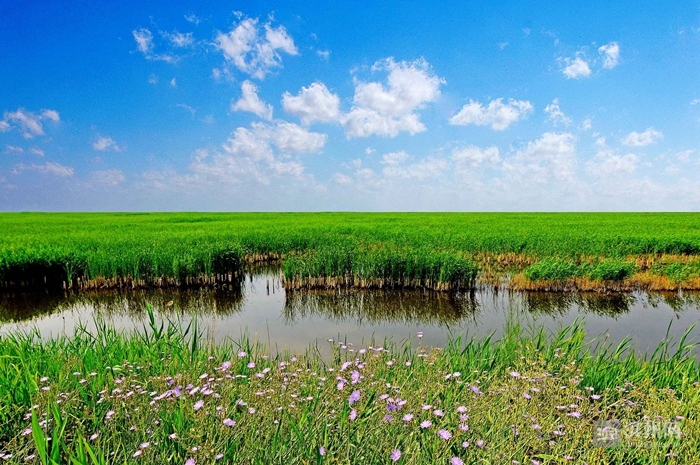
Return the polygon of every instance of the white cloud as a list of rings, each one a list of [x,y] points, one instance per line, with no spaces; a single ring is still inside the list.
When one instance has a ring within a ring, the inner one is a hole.
[[[3,119],[0,123],[0,131],[5,131],[9,130],[13,127],[18,127],[22,133],[24,138],[28,139],[45,134],[41,121],[48,120],[59,123],[60,119],[59,113],[55,110],[43,109],[38,115],[24,109],[20,108],[14,112],[4,111]]]
[[[247,80],[242,83],[241,89],[242,93],[242,97],[237,101],[231,105],[231,111],[244,111],[252,113],[263,119],[271,120],[273,115],[273,107],[269,104],[267,104],[260,99],[257,93],[258,91],[258,87],[250,81]]]
[[[74,173],[74,169],[54,162],[48,162],[39,165],[33,163],[29,165],[23,164],[23,163],[15,165],[13,170],[13,174],[20,174],[25,171],[34,171],[43,174],[53,175],[59,177],[71,177]]]
[[[693,99],[690,103],[690,105],[696,105],[700,104],[700,99],[696,98],[697,99]]]
[[[149,83],[154,85],[158,83],[158,78],[155,74],[151,74],[149,77],[148,82]]]
[[[316,121],[325,122],[337,121],[340,116],[340,98],[335,94],[331,93],[327,87],[321,82],[314,82],[308,87],[302,87],[295,97],[288,92],[284,92],[282,100],[282,104],[286,112],[298,117],[304,125],[308,125]]]
[[[181,108],[189,112],[193,117],[196,113],[196,109],[192,107],[189,105],[182,103],[177,103],[176,102],[175,107]]]
[[[103,151],[113,151],[118,152],[123,150],[122,147],[118,146],[116,142],[112,138],[108,137],[98,136],[93,143],[92,146],[94,150]]]
[[[410,179],[421,180],[438,177],[442,175],[447,166],[447,162],[442,159],[432,157],[428,157],[415,163],[407,164],[403,164],[411,158],[405,151],[401,151],[384,154],[381,162],[384,166],[382,174],[388,178]]]
[[[177,81],[175,77],[170,80],[170,86],[173,87],[177,87]]]
[[[217,152],[212,154],[205,150],[196,151],[195,160],[189,168],[200,178],[227,183],[253,180],[264,185],[270,184],[271,178],[280,179],[302,179],[304,172],[304,167],[299,159],[293,155],[319,152],[325,144],[328,137],[324,134],[315,133],[295,124],[281,121],[274,124],[262,123],[253,123],[250,129],[241,127],[237,128],[222,148],[224,153]]]
[[[620,57],[620,48],[618,42],[609,42],[611,43],[602,46],[598,48],[598,52],[602,55],[604,55],[603,64],[603,68],[608,69],[613,69],[618,65]]]
[[[572,119],[566,116],[560,108],[558,98],[556,98],[543,110],[548,114],[547,120],[552,122],[554,126],[556,126],[561,123],[565,126],[568,126],[572,124]],[[590,120],[586,120],[589,122],[590,126]]]
[[[586,163],[586,171],[590,174],[597,177],[615,177],[633,173],[639,160],[635,154],[630,153],[623,155],[618,155],[609,150],[605,150],[597,153],[595,157]]]
[[[131,32],[137,45],[137,50],[143,54],[146,59],[157,61],[164,61],[169,63],[173,63],[177,61],[177,58],[169,54],[158,54],[154,53],[154,42],[153,35],[149,29],[145,28],[140,28]]]
[[[479,102],[472,100],[465,104],[459,112],[450,118],[449,122],[453,125],[466,125],[473,124],[479,126],[489,125],[493,130],[501,131],[506,129],[515,122],[527,118],[533,110],[533,106],[529,101],[509,99],[508,103],[504,104],[502,97],[491,101],[486,107]]]
[[[452,152],[451,159],[463,167],[477,167],[483,164],[496,165],[500,160],[500,152],[498,148],[494,146],[484,149],[474,146],[465,146],[467,147],[455,148]]]
[[[292,38],[288,34],[284,26],[272,27],[270,23],[264,24],[264,34],[258,24],[258,19],[245,18],[228,33],[218,33],[215,42],[218,49],[222,51],[225,59],[241,71],[261,80],[273,68],[282,66],[281,51],[290,55],[297,55],[298,51]]]
[[[184,16],[185,20],[196,25],[199,25],[202,20],[194,14],[188,14]]]
[[[316,51],[317,55],[326,60],[328,60],[330,56],[331,52],[328,50],[318,50]]]
[[[29,153],[43,157],[45,154],[46,153],[42,150],[36,147],[32,147],[34,148],[29,149]]]
[[[194,40],[192,32],[186,33],[182,33],[175,31],[171,33],[166,32],[162,34],[171,42],[173,46],[180,48],[185,48],[190,46],[194,44]]]
[[[123,182],[126,179],[124,174],[121,170],[113,169],[105,170],[95,171],[91,173],[91,180],[95,183],[103,186],[112,187],[116,186]]]
[[[592,129],[592,119],[588,118],[585,118],[581,125],[581,129],[585,131],[588,131]]]
[[[652,127],[648,127],[644,132],[632,132],[624,139],[623,144],[630,146],[647,146],[655,143],[659,140],[663,138],[663,134]]]
[[[24,149],[21,147],[9,145],[7,145],[5,151],[5,153],[24,153]]]
[[[347,137],[367,137],[373,135],[395,137],[399,132],[404,131],[414,134],[426,130],[415,111],[436,100],[440,94],[440,85],[445,83],[444,79],[433,74],[428,63],[423,58],[410,62],[404,61],[396,62],[391,57],[374,63],[372,71],[388,71],[387,83],[356,81],[353,105],[350,112],[340,117]]]
[[[579,56],[573,59],[569,58],[565,58],[564,61],[566,65],[562,71],[565,76],[569,79],[573,78],[576,79],[584,77],[587,77],[591,75],[591,70],[589,66],[589,63]]]
[[[501,42],[497,43],[497,47],[498,46],[500,50],[504,50],[509,44],[509,42]]]
[[[570,133],[560,133],[546,132],[539,139],[530,142],[524,147],[517,151],[514,156],[503,161],[503,169],[510,175],[518,178],[522,181],[537,182],[544,182],[550,179],[561,181],[573,181],[575,177],[575,171],[577,163],[576,156],[575,137]]]

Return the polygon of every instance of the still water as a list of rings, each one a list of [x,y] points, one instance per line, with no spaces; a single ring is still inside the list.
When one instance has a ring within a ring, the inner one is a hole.
[[[279,270],[268,269],[251,273],[241,285],[231,289],[100,291],[52,295],[46,294],[0,293],[0,333],[37,329],[43,336],[71,335],[80,323],[94,329],[94,319],[98,317],[125,331],[147,325],[146,303],[151,304],[160,319],[188,321],[196,315],[206,337],[219,341],[230,339],[237,340],[244,334],[277,350],[303,351],[313,344],[327,352],[328,339],[343,340],[356,344],[382,343],[387,339],[397,342],[416,339],[417,332],[423,332],[423,344],[441,347],[453,336],[478,337],[493,333],[498,336],[508,318],[518,319],[526,327],[544,327],[553,330],[582,318],[591,343],[605,339],[614,345],[629,336],[637,352],[650,353],[663,340],[670,326],[669,334],[677,340],[689,327],[700,322],[700,294],[603,294],[599,293],[577,294],[494,291],[486,288],[470,294],[450,294],[420,291],[321,291],[284,293]],[[693,329],[692,341],[700,341],[700,330]]]

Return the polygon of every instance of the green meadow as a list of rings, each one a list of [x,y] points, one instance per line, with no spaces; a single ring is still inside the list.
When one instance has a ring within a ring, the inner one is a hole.
[[[126,213],[122,214],[0,213],[0,282],[5,286],[52,285],[105,287],[197,284],[235,280],[247,263],[281,260],[288,287],[411,287],[450,290],[473,287],[478,281],[496,281],[506,275],[517,288],[548,288],[553,282],[576,288],[597,288],[615,284],[624,288],[700,289],[700,214],[641,213],[217,213]]]

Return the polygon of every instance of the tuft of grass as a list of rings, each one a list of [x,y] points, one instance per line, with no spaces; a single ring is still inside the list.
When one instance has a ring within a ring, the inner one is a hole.
[[[626,342],[612,348],[603,341],[589,341],[580,320],[553,333],[515,320],[509,321],[498,339],[494,334],[478,339],[456,334],[443,349],[424,347],[416,337],[401,342],[375,341],[366,347],[332,342],[332,357],[323,359],[315,346],[304,354],[270,353],[266,347],[245,337],[210,346],[195,325],[183,325],[177,320],[160,321],[150,312],[146,327],[133,333],[120,332],[98,320],[94,334],[83,328],[72,335],[42,340],[33,332],[0,336],[0,455],[10,463],[133,463],[152,464],[168,462],[297,464],[320,463],[391,463],[392,450],[401,450],[400,464],[448,463],[455,456],[467,463],[633,463],[637,464],[694,463],[700,438],[700,368],[687,335],[677,341],[665,340],[653,355],[640,358]],[[614,447],[598,447],[594,441],[596,421],[617,418],[627,429],[646,424],[658,431],[682,431],[682,436],[657,434],[653,437],[627,435]]]

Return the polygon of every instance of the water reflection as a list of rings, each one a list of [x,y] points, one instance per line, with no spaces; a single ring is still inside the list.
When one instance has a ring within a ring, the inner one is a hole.
[[[311,291],[284,293],[278,269],[268,268],[249,275],[240,285],[232,288],[188,290],[164,289],[120,291],[94,291],[54,295],[9,293],[0,294],[0,333],[36,327],[44,335],[71,334],[79,322],[89,325],[97,315],[121,329],[141,328],[146,317],[145,304],[151,304],[160,318],[176,317],[186,322],[196,314],[208,336],[215,340],[234,339],[245,333],[277,347],[302,351],[315,341],[342,336],[356,343],[376,339],[392,338],[399,339],[414,337],[417,331],[425,332],[423,343],[441,347],[451,335],[466,333],[470,336],[499,333],[506,319],[513,316],[552,330],[584,317],[587,331],[591,336],[609,334],[611,344],[630,336],[640,351],[653,350],[665,335],[669,324],[673,322],[671,335],[677,337],[693,324],[700,322],[700,294],[590,293],[497,292],[491,289],[482,289],[473,293],[448,294],[425,291],[364,290],[360,291]]]

